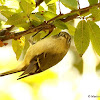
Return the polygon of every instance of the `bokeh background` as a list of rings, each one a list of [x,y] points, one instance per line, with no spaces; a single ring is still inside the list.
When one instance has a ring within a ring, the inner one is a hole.
[[[0,77],[0,100],[100,100],[100,62],[100,58],[95,52],[92,47],[91,42],[88,48],[82,57],[80,57],[74,45],[73,37],[72,36],[72,41],[70,49],[66,55],[61,62],[49,69],[39,74],[31,76],[28,77],[20,80],[17,80],[18,76],[22,73],[19,73],[2,77]],[[2,47],[0,47],[0,72],[6,71],[12,69],[16,67],[21,63],[22,59],[20,58],[17,62],[16,57],[16,56],[12,48],[11,43],[12,42],[11,40],[6,42],[10,43],[6,46]],[[15,1],[17,0],[6,0],[6,4],[5,5],[12,7],[18,7],[18,2]],[[86,0],[80,0],[80,4],[81,8],[88,6],[89,6],[88,1]],[[66,13],[65,11],[69,12],[70,10],[68,9],[64,10],[62,9],[66,9],[61,4],[61,9],[62,13]],[[76,26],[79,20],[80,19],[75,19],[77,20],[74,20]],[[100,23],[98,22],[97,24],[99,25]],[[95,96],[99,96],[99,97],[93,97]],[[58,9],[57,12],[59,13]],[[1,18],[1,14],[0,16]]]

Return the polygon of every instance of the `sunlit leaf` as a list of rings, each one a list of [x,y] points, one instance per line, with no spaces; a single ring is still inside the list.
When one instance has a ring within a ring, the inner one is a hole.
[[[5,10],[11,10],[11,8],[9,8],[6,6],[0,6],[0,11]]]
[[[38,9],[40,13],[41,12],[45,10],[44,9],[40,4]]]
[[[99,10],[96,6],[95,8],[93,7],[94,8],[90,9],[91,14],[92,13],[91,17],[92,17],[94,21],[100,21],[100,8]]]
[[[25,0],[21,0],[21,2],[19,4],[21,8],[23,11],[24,12],[28,15],[35,9],[34,6],[34,4],[32,3],[30,3]]]
[[[50,20],[52,18],[56,16],[57,15],[49,11],[45,11],[43,14],[43,16],[44,16],[46,20]]]
[[[77,0],[60,0],[64,6],[69,8],[72,9],[77,9]]]
[[[55,3],[59,0],[46,0],[44,1],[48,4],[47,5],[54,3]],[[47,1],[49,2],[46,2]]]
[[[18,60],[21,54],[25,44],[25,37],[22,37],[18,40],[12,40],[12,46],[14,51],[16,55],[17,60]]]
[[[51,33],[50,35],[56,35],[60,33],[61,31],[61,29],[57,28],[55,28]]]
[[[76,29],[75,33],[74,38],[75,45],[81,57],[83,55],[87,48],[89,44],[89,31],[88,26],[85,20],[83,20],[79,22]]]
[[[33,20],[38,21],[42,21],[35,15],[37,14],[31,14],[30,16],[30,20],[33,21]]]
[[[13,16],[14,12],[10,11],[1,11],[1,14],[5,16],[7,18],[11,17],[12,14]]]
[[[48,10],[54,13],[56,13],[56,3],[53,3],[48,5]]]
[[[8,19],[6,23],[7,24],[11,25],[15,25],[15,26],[19,24],[26,23],[26,19],[28,19],[27,16],[26,17],[24,13],[17,13],[15,14],[14,14],[10,17]]]
[[[66,24],[68,28],[68,32],[73,36],[75,33],[75,27],[67,23]]]
[[[87,23],[89,27],[89,32],[91,41],[94,49],[100,57],[100,29],[98,25],[92,21],[88,21]]]

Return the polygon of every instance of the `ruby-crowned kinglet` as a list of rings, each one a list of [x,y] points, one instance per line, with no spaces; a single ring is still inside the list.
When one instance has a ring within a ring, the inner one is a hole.
[[[6,72],[0,74],[0,76],[3,76],[11,74],[18,72],[24,71],[20,76],[18,79],[20,79],[34,74],[39,73],[46,70],[51,67],[55,65],[63,59],[63,58],[66,54],[70,46],[71,40],[71,38],[69,34],[65,32],[60,32],[59,34],[43,39],[39,41],[33,45],[30,46],[27,51],[23,61],[22,62],[17,68]]]

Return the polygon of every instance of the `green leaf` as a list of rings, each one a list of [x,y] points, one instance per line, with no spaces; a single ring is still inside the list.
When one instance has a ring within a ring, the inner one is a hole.
[[[56,13],[56,3],[51,3],[53,4],[48,4],[48,10],[54,13]]]
[[[78,3],[77,5],[77,0],[60,0],[60,3],[61,1],[64,6],[69,8],[73,10],[77,9]]]
[[[7,18],[12,17],[10,16],[14,14],[14,12],[8,11],[1,11],[1,14],[5,16]]]
[[[30,14],[30,20],[33,21],[33,20],[38,21],[42,21],[34,14]]]
[[[23,60],[25,55],[27,51],[27,49],[28,49],[30,45],[29,42],[30,36],[32,36],[32,33],[30,34],[25,35],[25,43],[23,51]]]
[[[21,0],[20,4],[19,2],[20,7],[23,11],[24,12],[28,15],[36,8],[33,7],[35,7],[33,3],[30,3],[26,0]]]
[[[57,15],[49,11],[45,11],[43,14],[43,15],[45,18],[45,20],[49,20]]]
[[[40,13],[41,12],[45,10],[44,9],[40,4],[38,9]]]
[[[98,0],[88,0],[89,4],[92,5],[99,3],[98,2]]]
[[[87,23],[89,27],[89,30],[91,42],[95,51],[96,51],[99,56],[100,56],[100,29],[98,25],[92,21],[88,21]]]
[[[17,13],[15,14],[14,14],[10,17],[8,19],[6,23],[6,24],[11,25],[16,25],[14,26],[21,24],[26,23],[26,19],[28,19],[26,15],[23,13]]]
[[[55,28],[51,33],[49,36],[54,35],[56,35],[60,33],[61,31],[61,29],[57,28]]]
[[[47,2],[47,5],[52,4],[57,2],[59,0],[46,0],[48,1],[50,2]],[[45,0],[45,2],[47,1]]]
[[[42,23],[44,21],[44,17],[43,14],[42,14],[39,12],[38,11],[35,15]]]
[[[100,21],[100,9],[96,8],[98,7],[92,7],[94,8],[90,9],[91,14],[92,13],[91,17],[93,18],[93,21]]]
[[[68,28],[68,31],[73,37],[75,33],[75,27],[67,23],[66,24]]]
[[[25,37],[21,37],[20,40],[12,40],[12,46],[14,51],[16,55],[17,60],[18,60],[21,54],[25,44]]]
[[[83,75],[83,60],[81,58],[79,62],[74,64],[74,67],[77,68],[81,75],[82,73]],[[78,59],[77,57],[76,60]]]
[[[83,20],[79,22],[76,29],[75,33],[74,38],[75,45],[81,57],[83,55],[87,48],[89,44],[89,31],[88,26],[85,20]]]
[[[68,29],[65,23],[59,20],[55,20],[54,23],[55,26],[61,29]]]
[[[52,0],[44,0],[46,4]]]
[[[37,26],[41,24],[42,24],[42,22],[34,20],[31,21],[32,25]]]
[[[13,8],[9,8],[6,6],[0,6],[0,11],[5,10],[3,11],[7,10],[11,10]]]

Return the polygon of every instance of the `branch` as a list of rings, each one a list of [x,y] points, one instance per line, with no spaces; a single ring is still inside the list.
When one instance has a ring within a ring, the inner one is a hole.
[[[76,10],[71,11],[70,13],[64,14],[60,14],[46,22],[49,23],[50,23],[50,22],[60,18],[62,16],[67,16],[67,17],[63,19],[63,18],[59,20],[63,20],[61,21],[66,22],[72,20],[78,16],[79,16],[79,14],[78,14],[76,13],[80,13],[80,14],[81,15],[88,12],[92,7],[100,6],[100,3],[97,3],[97,4],[84,8]]]
[[[51,30],[55,28],[55,26],[51,24],[51,23],[57,19],[58,19],[64,22],[68,22],[68,21],[72,20],[78,16],[79,16],[79,13],[81,15],[87,12],[93,7],[100,6],[100,3],[93,5],[88,7],[76,10],[71,11],[70,13],[64,14],[60,14],[55,17],[51,19],[46,22],[45,22],[34,28],[29,29],[25,31],[15,33],[11,33],[8,35],[6,35],[0,36],[0,40],[3,41],[11,39],[19,39],[21,36],[35,32],[38,32],[40,29],[45,30]]]
[[[0,36],[0,40],[3,41],[11,39],[16,39],[14,40],[18,39],[24,35],[35,32],[39,31],[40,29],[45,30],[49,30],[54,29],[54,25],[44,23],[34,28],[29,29],[25,31],[14,33],[8,35]]]

